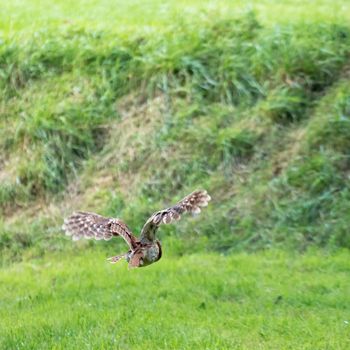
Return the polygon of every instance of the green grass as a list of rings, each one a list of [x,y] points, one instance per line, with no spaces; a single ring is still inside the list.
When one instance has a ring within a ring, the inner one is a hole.
[[[125,35],[104,29],[70,26],[61,31],[47,30],[25,37],[5,38],[0,49],[1,82],[0,135],[1,162],[0,209],[2,213],[0,249],[14,256],[21,256],[15,237],[24,237],[25,246],[45,252],[45,229],[50,228],[51,247],[57,247],[61,218],[79,207],[122,218],[137,232],[149,214],[176,201],[195,188],[206,188],[213,196],[213,205],[208,208],[206,220],[180,223],[178,237],[185,233],[201,249],[204,245],[208,250],[227,251],[275,246],[303,250],[309,245],[350,247],[350,241],[346,228],[350,223],[344,212],[349,195],[348,171],[349,103],[347,71],[350,51],[350,27],[338,21],[296,21],[268,27],[260,18],[262,12],[250,12],[213,17],[208,13],[192,20],[177,20],[158,31]],[[198,231],[206,237],[205,242],[198,243]],[[168,227],[167,235],[178,235]]]
[[[350,285],[349,281],[350,215],[349,155],[350,139],[350,89],[349,76],[350,42],[350,3],[341,0],[289,1],[266,0],[256,1],[117,1],[17,0],[0,3],[0,349],[350,349],[349,326]],[[165,225],[160,233],[164,247],[164,258],[148,268],[128,271],[125,262],[113,267],[104,258],[125,248],[124,243],[86,242],[73,243],[61,232],[62,218],[76,210],[87,210],[123,219],[137,235],[145,220],[154,212],[172,204],[196,188],[206,188],[213,199],[199,218],[183,218],[177,225]]]
[[[146,349],[335,349],[346,349],[350,347],[349,328],[350,283],[347,275],[350,269],[349,254],[345,251],[332,254],[315,251],[302,255],[274,251],[255,254],[240,254],[227,257],[214,254],[197,254],[180,257],[170,255],[165,246],[165,255],[158,263],[143,269],[128,270],[126,264],[110,265],[105,260],[106,253],[76,250],[74,254],[48,255],[43,259],[15,264],[10,268],[0,270],[0,292],[1,296],[0,321],[0,348],[5,349]]]
[[[299,0],[287,0],[283,1],[271,0],[248,1],[236,0],[227,0],[207,1],[194,0],[190,2],[182,0],[178,1],[170,0],[165,1],[155,0],[144,2],[134,0],[126,2],[121,0],[104,0],[96,2],[89,0],[80,0],[70,3],[65,0],[57,0],[53,5],[50,1],[29,0],[17,0],[9,2],[1,1],[0,28],[4,35],[20,35],[25,36],[39,30],[56,29],[62,29],[68,26],[82,26],[94,29],[105,29],[109,31],[129,33],[151,31],[158,31],[168,26],[170,22],[186,19],[191,20],[201,12],[223,17],[241,13],[249,9],[257,11],[261,20],[268,25],[278,22],[283,23],[294,21],[308,21],[313,20],[323,22],[345,21],[349,19],[350,6],[346,1],[340,0],[331,1],[325,0],[315,0],[307,2]]]

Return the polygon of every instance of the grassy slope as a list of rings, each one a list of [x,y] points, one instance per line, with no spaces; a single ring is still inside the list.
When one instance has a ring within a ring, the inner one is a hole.
[[[114,266],[104,262],[105,253],[98,252],[94,254],[76,251],[74,256],[61,254],[48,256],[44,259],[14,265],[10,268],[0,270],[0,347],[4,349],[112,349],[195,349],[348,349],[350,345],[349,324],[350,283],[348,277],[350,267],[347,251],[329,255],[312,252],[305,255],[295,255],[283,253],[257,253],[252,255],[242,254],[228,257],[200,254],[178,258],[167,255],[158,263],[148,268],[128,271],[125,264]]]
[[[38,255],[50,246],[58,249],[62,241],[58,236],[62,217],[78,206],[108,215],[117,215],[125,219],[136,231],[151,212],[171,203],[196,187],[206,187],[213,196],[213,205],[207,210],[207,220],[183,222],[178,227],[178,234],[185,234],[188,239],[179,244],[179,250],[208,248],[225,251],[241,248],[253,249],[280,245],[303,249],[311,244],[349,247],[349,216],[344,214],[348,208],[350,194],[348,180],[349,121],[348,66],[350,31],[338,16],[321,23],[316,17],[308,22],[285,23],[277,26],[261,25],[262,9],[257,16],[250,12],[238,16],[220,12],[216,17],[206,14],[191,20],[188,16],[163,26],[160,33],[148,32],[125,35],[69,23],[56,32],[52,28],[34,34],[22,33],[4,40],[0,54],[1,79],[0,160],[0,209],[2,213],[0,247],[6,254],[21,256],[23,247],[33,247]],[[177,235],[172,228],[164,228],[164,235]]]

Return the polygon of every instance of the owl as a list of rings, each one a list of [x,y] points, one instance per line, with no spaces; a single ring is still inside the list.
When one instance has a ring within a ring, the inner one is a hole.
[[[206,190],[196,190],[184,198],[172,207],[156,212],[147,220],[142,229],[139,238],[135,236],[124,222],[117,218],[107,218],[97,214],[89,212],[76,212],[64,220],[63,229],[67,235],[72,237],[73,240],[78,240],[82,238],[101,240],[109,240],[115,236],[121,236],[125,241],[130,248],[126,253],[108,258],[111,263],[116,263],[122,259],[126,259],[130,268],[145,267],[160,260],[162,253],[162,249],[160,241],[156,237],[156,233],[160,225],[171,223],[180,219],[181,215],[187,212],[195,215],[200,213],[202,207],[206,207],[211,199]]]

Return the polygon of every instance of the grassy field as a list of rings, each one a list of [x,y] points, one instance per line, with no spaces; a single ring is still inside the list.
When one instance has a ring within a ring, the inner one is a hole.
[[[349,254],[345,251],[334,254],[311,252],[305,255],[277,252],[220,256],[216,254],[196,254],[177,258],[165,252],[164,258],[158,263],[143,269],[128,271],[126,264],[112,265],[105,262],[105,252],[77,251],[73,255],[57,254],[47,256],[43,259],[16,264],[9,268],[0,270],[0,349],[7,349],[233,349],[348,349],[350,345],[350,282],[348,276],[350,268]]]
[[[289,1],[266,0],[256,1],[89,1],[0,0],[0,349],[350,349],[350,284],[349,280],[350,214],[350,2],[341,0]],[[196,188],[206,188],[213,199],[200,217],[181,220],[177,225],[165,225],[160,234],[164,247],[164,259],[148,268],[128,271],[126,265],[110,266],[104,258],[126,248],[123,242],[71,242],[61,231],[63,218],[75,210],[88,210],[123,219],[137,234],[150,214],[174,203]]]
[[[182,0],[178,1],[170,0],[165,1],[155,0],[143,2],[139,0],[126,1],[120,0],[102,0],[97,2],[89,0],[78,0],[71,3],[64,0],[57,0],[53,3],[48,1],[34,0],[1,1],[0,30],[4,36],[20,34],[24,36],[31,35],[36,31],[52,29],[57,30],[70,25],[87,27],[94,30],[103,29],[114,32],[126,32],[130,33],[150,31],[158,31],[169,26],[173,22],[189,19],[206,13],[216,17],[228,17],[250,10],[255,10],[264,24],[271,25],[275,23],[288,23],[295,21],[344,22],[350,20],[350,5],[347,1],[339,0],[315,0],[311,1],[289,0],[280,1],[274,0],[245,1],[239,0],[223,0],[209,1],[191,0],[190,2]]]

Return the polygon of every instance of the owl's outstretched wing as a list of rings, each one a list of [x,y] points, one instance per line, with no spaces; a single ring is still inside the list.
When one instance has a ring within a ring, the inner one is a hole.
[[[76,212],[64,220],[63,229],[66,233],[66,235],[72,236],[72,240],[78,240],[82,238],[101,240],[110,240],[114,236],[121,236],[132,250],[135,246],[136,238],[127,226],[121,220],[113,218],[106,218],[97,214],[89,212]]]
[[[175,220],[179,220],[183,213],[188,212],[194,214],[199,214],[201,211],[201,207],[206,207],[211,199],[206,190],[197,190],[187,196],[175,205],[171,207],[155,213],[150,217],[143,227],[141,234],[140,241],[143,243],[151,242],[155,240],[155,234],[158,228],[162,224],[169,224]]]

